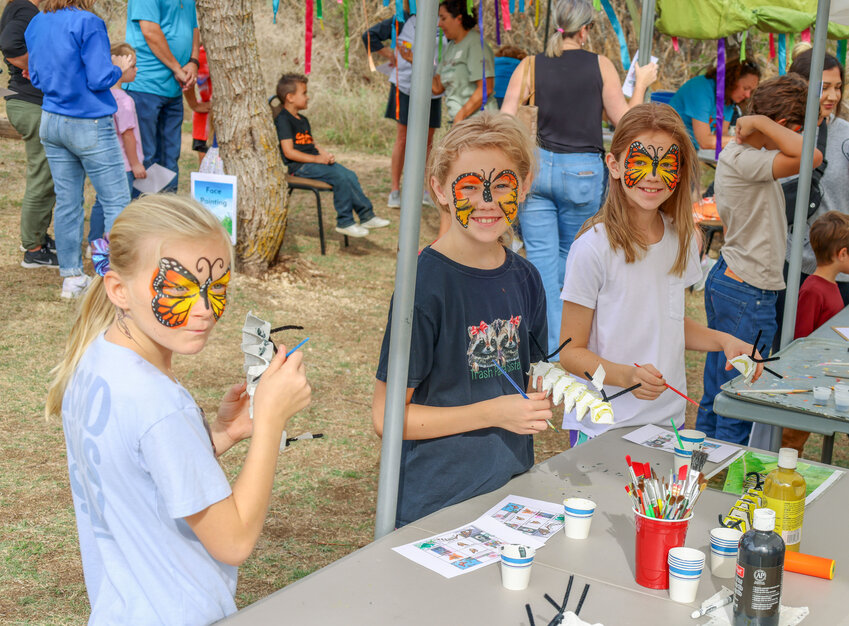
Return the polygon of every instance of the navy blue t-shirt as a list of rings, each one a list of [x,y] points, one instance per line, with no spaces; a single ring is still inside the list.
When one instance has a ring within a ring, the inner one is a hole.
[[[429,406],[463,406],[517,392],[493,364],[497,362],[525,390],[530,363],[544,358],[527,335],[530,331],[543,347],[547,334],[545,294],[538,271],[525,259],[508,250],[504,264],[496,269],[486,270],[463,266],[428,247],[419,255],[407,388],[414,388],[411,403]],[[396,525],[400,527],[447,506],[499,488],[534,464],[533,441],[531,435],[519,435],[497,427],[492,427],[428,440],[404,440],[403,445]],[[392,305],[383,341],[376,377],[385,383],[387,376]]]

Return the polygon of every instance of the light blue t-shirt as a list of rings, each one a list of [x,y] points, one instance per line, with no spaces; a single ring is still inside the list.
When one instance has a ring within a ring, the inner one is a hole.
[[[695,136],[692,123],[694,119],[709,125],[712,133],[716,134],[716,81],[701,75],[693,78],[684,83],[674,95],[669,104],[679,113],[686,127],[692,141],[697,150],[700,147]],[[730,121],[734,112],[734,104],[726,104],[723,109],[724,121]]]
[[[83,356],[64,394],[62,411],[71,486],[78,530],[85,581],[92,609],[89,624],[208,624],[235,612],[236,568],[213,559],[183,518],[203,510],[232,494],[228,481],[215,458],[201,412],[187,391],[131,350],[108,342],[101,334]]]
[[[162,30],[172,54],[182,67],[188,62],[191,56],[194,29],[198,27],[196,13],[195,0],[129,0],[127,11],[126,39],[136,50],[137,75],[134,81],[127,84],[126,90],[169,97],[181,96],[182,91],[171,70],[162,63],[152,52],[142,34],[139,20],[158,23]]]

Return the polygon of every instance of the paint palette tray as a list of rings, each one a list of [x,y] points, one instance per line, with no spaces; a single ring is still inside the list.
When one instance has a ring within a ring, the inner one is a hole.
[[[838,412],[835,407],[833,393],[826,404],[816,404],[812,392],[798,393],[752,393],[759,390],[768,392],[778,390],[811,390],[816,386],[832,387],[836,383],[845,382],[849,385],[849,352],[846,342],[807,337],[795,340],[776,354],[781,359],[768,363],[770,368],[784,377],[779,379],[765,371],[757,382],[747,385],[743,382],[743,377],[739,376],[721,386],[722,390],[736,399],[845,421],[849,421],[849,413]]]

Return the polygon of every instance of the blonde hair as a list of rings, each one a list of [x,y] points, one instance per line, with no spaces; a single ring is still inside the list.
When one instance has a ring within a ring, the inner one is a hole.
[[[610,152],[618,160],[640,134],[659,130],[670,135],[679,148],[679,178],[677,186],[670,197],[658,208],[670,218],[678,237],[678,253],[670,272],[682,277],[687,265],[690,247],[695,230],[692,214],[692,200],[690,191],[698,182],[698,164],[696,152],[680,117],[669,105],[657,103],[645,103],[637,106],[627,112],[621,119],[612,139]],[[609,243],[614,251],[622,249],[627,263],[633,263],[647,251],[649,244],[634,225],[625,192],[620,181],[611,177],[608,197],[598,213],[586,221],[580,230],[578,236],[600,223],[604,225]]]
[[[128,43],[123,42],[112,45],[110,51],[111,55],[118,56],[131,55],[136,56],[136,51],[134,47]]]
[[[81,10],[92,11],[94,5],[97,0],[42,0],[38,8],[43,12],[53,12],[64,9],[71,9],[75,8]]]
[[[555,30],[547,42],[545,54],[549,57],[559,57],[562,53],[563,40],[576,35],[582,27],[593,21],[594,17],[594,10],[591,0],[558,0],[554,8]]]
[[[229,237],[214,215],[193,199],[172,194],[154,194],[144,196],[130,203],[115,220],[109,235],[109,269],[125,277],[134,275],[146,259],[141,258],[145,242],[155,241],[159,250],[163,243],[184,240],[203,240],[219,238],[227,244],[232,259]],[[61,416],[62,402],[65,390],[80,360],[91,343],[112,324],[115,318],[115,307],[107,296],[102,278],[97,274],[83,296],[66,345],[62,359],[51,371],[52,379],[48,389],[45,415],[48,419]]]
[[[452,130],[432,149],[426,168],[428,184],[431,188],[431,198],[438,199],[430,181],[434,177],[443,187],[447,182],[448,173],[452,164],[462,152],[478,149],[496,149],[503,153],[515,166],[517,175],[522,182],[535,171],[536,163],[533,146],[526,129],[514,116],[498,112],[482,112],[453,126]],[[440,203],[440,209],[449,213],[449,207]]]

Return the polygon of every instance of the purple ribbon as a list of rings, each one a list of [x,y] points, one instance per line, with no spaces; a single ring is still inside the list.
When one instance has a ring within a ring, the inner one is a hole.
[[[496,38],[496,43],[499,47],[501,45],[500,32],[500,23],[499,25],[500,17],[500,0],[494,0],[495,6],[495,16]]]
[[[483,80],[482,85],[482,99],[481,110],[484,110],[487,100],[486,64],[484,33],[483,6],[483,0],[479,0],[478,11],[478,23],[480,36],[480,40],[482,52],[482,76]]]
[[[91,257],[96,273],[102,277],[108,272],[110,268],[109,259],[110,249],[107,235],[102,238],[91,241],[92,253]]]
[[[726,71],[725,64],[725,39],[721,38],[717,40],[716,103],[716,139],[715,158],[718,160],[722,147],[722,132],[724,121],[725,80]]]

